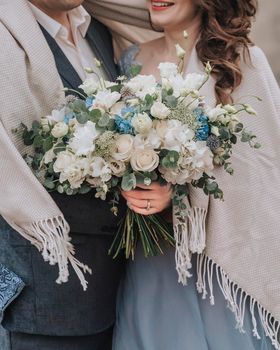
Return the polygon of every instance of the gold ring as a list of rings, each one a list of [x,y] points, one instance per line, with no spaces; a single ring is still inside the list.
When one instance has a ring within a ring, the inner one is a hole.
[[[151,208],[151,201],[149,200],[147,200],[147,204],[146,209],[148,212]]]

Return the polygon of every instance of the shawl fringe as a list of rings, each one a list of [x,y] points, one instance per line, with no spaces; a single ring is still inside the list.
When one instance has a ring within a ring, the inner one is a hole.
[[[58,264],[59,270],[59,275],[56,281],[59,284],[67,282],[69,277],[69,267],[68,263],[70,262],[80,281],[84,291],[86,291],[88,282],[86,280],[84,276],[85,273],[92,273],[91,269],[86,265],[83,264],[74,257],[75,253],[74,246],[70,243],[71,239],[69,235],[69,226],[64,217],[61,215],[51,219],[47,219],[21,225],[20,227],[14,223],[13,226],[22,236],[33,244],[42,254],[45,261],[52,265]]]
[[[245,333],[244,327],[244,323],[246,307],[246,303],[249,299],[250,305],[250,310],[253,336],[260,340],[261,338],[258,331],[258,326],[262,326],[267,337],[269,337],[275,349],[280,350],[280,322],[274,318],[270,311],[266,310],[255,298],[251,296],[236,283],[230,279],[230,278],[222,268],[210,258],[203,253],[197,255],[197,281],[196,286],[199,293],[202,294],[202,298],[205,300],[208,294],[211,305],[215,305],[215,300],[213,290],[213,274],[215,274],[218,282],[219,287],[224,296],[230,310],[234,313],[236,322],[236,327],[241,333]],[[258,325],[256,318],[256,314],[259,314],[260,325]]]

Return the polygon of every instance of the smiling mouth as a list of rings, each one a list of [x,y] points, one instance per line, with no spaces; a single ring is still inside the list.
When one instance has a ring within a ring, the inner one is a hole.
[[[173,6],[174,6],[174,2],[166,1],[158,1],[154,0],[153,2],[152,0],[152,9],[157,11],[166,10]]]

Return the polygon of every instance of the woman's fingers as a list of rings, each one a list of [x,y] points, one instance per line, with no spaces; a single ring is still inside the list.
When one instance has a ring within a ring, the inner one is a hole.
[[[158,209],[154,208],[150,208],[148,211],[146,208],[139,208],[132,205],[131,205],[128,207],[136,213],[143,215],[150,215],[155,214],[159,212]]]
[[[132,207],[145,208],[149,207],[149,204],[151,207],[152,201],[150,200],[144,200],[132,199],[127,201],[129,207],[134,206]]]

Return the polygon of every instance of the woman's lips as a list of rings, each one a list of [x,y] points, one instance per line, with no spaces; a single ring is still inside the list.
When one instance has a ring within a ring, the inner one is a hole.
[[[150,3],[152,3],[152,9],[155,11],[161,11],[166,10],[173,6],[175,4],[172,2],[154,0]]]

